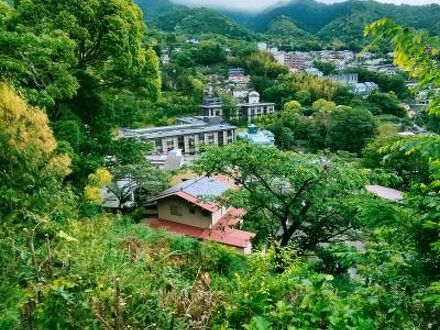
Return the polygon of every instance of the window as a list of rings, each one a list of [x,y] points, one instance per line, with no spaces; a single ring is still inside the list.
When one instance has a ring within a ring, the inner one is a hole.
[[[194,206],[189,206],[189,213],[191,214],[195,214],[196,212],[196,210]]]
[[[211,213],[210,212],[206,210],[202,210],[202,215],[205,217],[210,217],[211,215]]]
[[[182,150],[184,150],[185,145],[184,140],[184,136],[179,136],[178,139],[178,148]]]
[[[224,145],[223,132],[222,130],[221,132],[216,133],[219,135],[217,135],[218,143],[219,146],[223,146]]]
[[[182,214],[180,206],[179,206],[175,204],[171,204],[170,207],[170,211],[171,215],[178,216],[182,216]]]

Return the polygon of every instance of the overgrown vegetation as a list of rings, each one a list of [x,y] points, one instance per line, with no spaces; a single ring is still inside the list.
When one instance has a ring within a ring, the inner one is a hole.
[[[153,41],[156,31],[146,36],[140,10],[130,0],[80,1],[46,1],[16,1],[13,7],[0,1],[0,241],[0,329],[428,329],[439,329],[440,297],[440,137],[433,132],[406,138],[397,134],[397,128],[413,125],[399,102],[409,92],[402,88],[402,77],[374,76],[382,89],[365,100],[340,85],[314,77],[290,73],[267,54],[256,51],[254,44],[232,39],[237,27],[225,25],[231,34],[224,39],[218,35],[198,44],[185,43],[160,74],[157,53],[164,44]],[[258,123],[275,132],[277,147],[259,147],[241,143],[207,150],[193,167],[203,174],[228,174],[242,187],[223,196],[219,202],[247,209],[244,227],[257,233],[252,256],[245,257],[225,247],[150,229],[133,214],[105,214],[101,208],[103,186],[112,189],[126,199],[115,181],[126,178],[140,186],[148,196],[165,188],[169,175],[144,163],[149,143],[115,139],[115,127],[167,124],[177,115],[194,113],[203,93],[206,75],[224,75],[230,66],[243,66],[252,77],[252,84],[266,99],[275,101],[281,112]],[[439,117],[438,41],[425,33],[402,27],[388,20],[381,20],[366,28],[374,47],[390,39],[395,50],[395,62],[421,83],[419,88],[430,88],[432,101],[425,116]],[[387,185],[406,192],[399,203],[377,198],[363,190],[366,183]],[[192,33],[195,20],[168,13]],[[178,40],[161,40],[172,49]]]

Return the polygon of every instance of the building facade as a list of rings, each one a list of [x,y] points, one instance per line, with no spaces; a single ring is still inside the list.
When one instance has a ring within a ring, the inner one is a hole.
[[[275,103],[265,102],[260,102],[260,95],[257,91],[253,91],[247,94],[247,102],[241,103],[238,104],[235,113],[230,115],[230,119],[237,120],[242,120],[250,123],[257,118],[275,113]],[[207,98],[204,102],[200,107],[201,111],[201,115],[209,117],[214,116],[220,116],[224,117],[223,104],[220,99],[216,98]]]
[[[305,68],[305,62],[303,58],[299,56],[294,53],[287,53],[284,58],[284,63],[287,67],[296,71],[303,71]]]
[[[222,122],[221,118],[200,118],[189,117],[193,120],[189,123],[184,124],[180,121],[181,125],[170,126],[144,129],[120,129],[119,134],[120,138],[129,138],[144,139],[150,141],[153,145],[154,149],[153,154],[160,155],[166,154],[175,149],[180,149],[184,155],[194,155],[198,153],[201,146],[208,145],[216,145],[221,146],[233,143],[236,139],[236,131],[237,127]]]

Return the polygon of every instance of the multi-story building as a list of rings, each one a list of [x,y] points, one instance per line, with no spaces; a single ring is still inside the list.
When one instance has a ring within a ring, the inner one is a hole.
[[[260,102],[260,95],[257,91],[252,91],[247,95],[248,102],[240,103],[237,106],[235,114],[230,114],[230,119],[237,120],[243,120],[250,123],[255,119],[263,116],[275,113],[275,103],[265,102]],[[220,99],[216,98],[209,98],[204,101],[204,104],[200,105],[201,111],[201,115],[210,117],[213,116],[223,116],[224,118],[223,104]]]
[[[220,98],[216,97],[207,97],[203,100],[203,104],[199,106],[201,110],[201,115],[209,117],[214,116],[223,116],[223,112],[222,107],[223,109],[223,104]]]
[[[200,147],[204,145],[227,145],[236,141],[236,127],[223,122],[221,118],[217,117],[211,118],[197,118],[189,117],[186,119],[183,118],[179,121],[180,125],[142,129],[128,129],[124,128],[119,130],[119,134],[120,138],[130,138],[143,139],[151,141],[154,148],[153,154],[161,155],[166,154],[170,151],[176,149],[180,149],[184,155],[193,155],[198,153]]]
[[[249,124],[255,119],[263,116],[268,115],[275,113],[275,103],[265,102],[260,102],[260,94],[255,91],[251,91],[248,96],[248,103],[240,103],[238,106],[238,110],[235,119],[240,120],[246,120]]]
[[[284,64],[289,68],[298,71],[303,71],[305,67],[305,62],[303,58],[299,56],[294,53],[286,53],[285,56],[284,60]]]
[[[250,76],[246,76],[245,74],[245,70],[241,68],[233,68],[235,69],[230,69],[228,72],[228,80],[231,84],[232,83],[238,87],[246,87],[250,82]]]

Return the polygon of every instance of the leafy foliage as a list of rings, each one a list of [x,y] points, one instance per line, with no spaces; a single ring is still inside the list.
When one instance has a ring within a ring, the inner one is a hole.
[[[290,244],[302,251],[315,250],[320,243],[329,242],[348,232],[356,226],[356,208],[350,201],[349,195],[361,187],[364,181],[361,173],[347,165],[339,163],[337,159],[305,157],[290,153],[284,153],[272,148],[242,144],[238,144],[210,150],[198,163],[199,170],[208,174],[219,173],[231,177],[243,187],[240,191],[229,196],[230,202],[237,207],[244,207],[252,213],[265,215],[264,221],[272,222],[273,234],[279,241],[281,246],[285,247]]]

